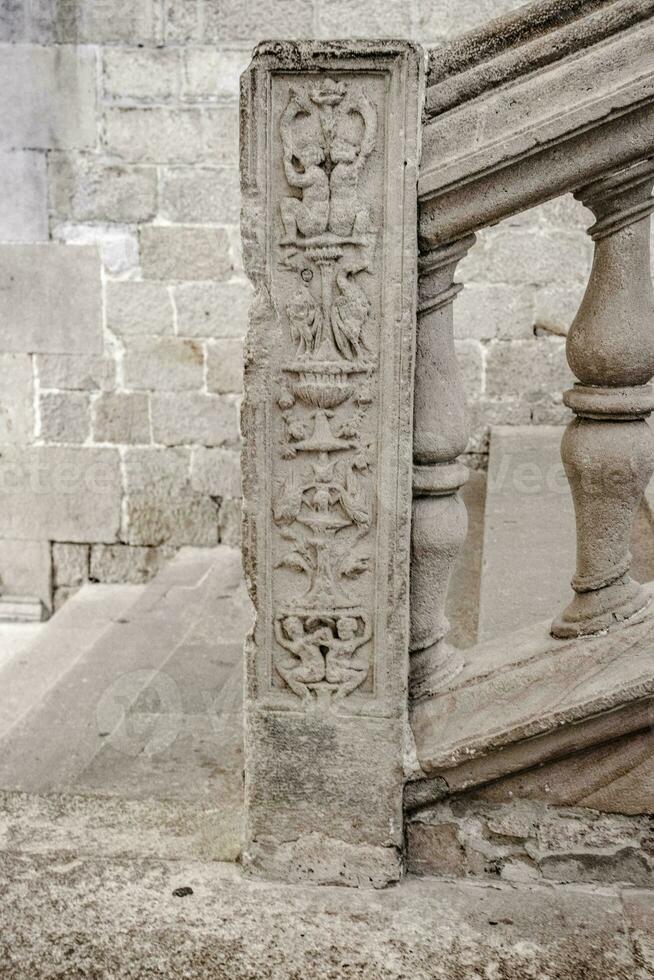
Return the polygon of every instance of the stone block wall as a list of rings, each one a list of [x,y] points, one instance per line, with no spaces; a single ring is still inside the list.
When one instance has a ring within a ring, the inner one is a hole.
[[[0,574],[3,590],[35,593],[59,603],[84,581],[143,581],[181,544],[208,545],[239,541],[239,407],[242,347],[250,288],[242,271],[239,242],[238,137],[238,78],[256,41],[264,37],[399,36],[434,45],[520,5],[518,0],[5,0],[0,9],[0,439]],[[582,230],[589,216],[571,200],[558,201],[483,233],[460,271],[470,286],[457,303],[457,341],[471,406],[473,429],[470,452],[484,456],[488,423],[554,422],[562,419],[561,393],[568,381],[562,337],[581,297],[590,262],[590,245]]]
[[[407,827],[408,865],[413,874],[461,877],[475,877],[516,882],[542,881],[610,886],[619,883],[649,888],[654,870],[654,823],[651,816],[604,813],[581,807],[557,807],[534,801],[520,801],[504,804],[486,804],[463,798],[439,804],[413,817]]]

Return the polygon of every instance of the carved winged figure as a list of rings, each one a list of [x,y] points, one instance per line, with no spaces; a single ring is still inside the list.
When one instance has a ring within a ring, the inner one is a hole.
[[[312,116],[314,109],[309,100],[291,88],[289,92],[289,101],[281,116],[280,131],[283,147],[283,162],[286,179],[290,187],[301,189],[301,197],[287,197],[281,201],[281,212],[285,235],[281,244],[294,244],[299,233],[306,237],[319,236],[327,230],[330,198],[329,179],[323,166],[326,156],[323,138],[318,124],[313,131],[304,128],[301,132],[294,132],[294,124],[298,116]]]
[[[340,353],[349,360],[357,359],[365,344],[362,337],[362,329],[369,315],[370,303],[365,292],[358,284],[347,269],[342,269],[337,275],[336,280],[341,293],[332,306],[331,313],[331,325],[335,343]]]
[[[353,468],[350,467],[340,485],[338,491],[340,504],[345,514],[355,525],[368,527],[372,520],[371,509],[364,489]]]
[[[306,487],[296,481],[294,472],[292,470],[290,476],[282,483],[278,483],[273,506],[273,517],[276,522],[282,524],[289,524],[296,520],[300,512]]]

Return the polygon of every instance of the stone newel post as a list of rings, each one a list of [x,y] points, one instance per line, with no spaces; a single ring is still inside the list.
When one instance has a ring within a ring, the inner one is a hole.
[[[467,468],[455,460],[467,446],[468,432],[463,384],[454,346],[453,329],[453,302],[462,286],[452,283],[456,268],[476,239],[472,235],[453,243],[435,248],[421,257],[419,264],[419,296],[414,405],[414,455],[411,581],[411,656],[410,692],[414,700],[438,691],[457,675],[463,665],[462,656],[445,641],[450,625],[445,616],[445,604],[451,572],[467,532],[466,509],[457,492],[468,478]]]
[[[576,196],[591,209],[598,220],[589,232],[595,243],[595,259],[586,293],[566,343],[569,364],[579,381],[563,398],[578,417],[567,426],[562,445],[562,457],[573,495],[577,525],[577,569],[572,585],[577,595],[552,626],[553,635],[566,638],[608,629],[637,613],[649,602],[645,590],[630,577],[630,540],[634,517],[654,467],[654,442],[647,419],[654,406],[650,381],[654,373],[654,297],[650,272],[649,216],[654,208],[651,192],[654,181],[654,162],[647,160],[581,189]]]
[[[271,42],[260,45],[241,86],[243,237],[246,267],[256,290],[247,342],[243,417],[244,561],[257,620],[246,646],[245,746],[246,802],[244,865],[252,874],[320,883],[385,886],[402,875],[404,754],[408,724],[409,585],[412,454],[412,420],[417,290],[417,175],[424,55],[411,43],[391,42]]]

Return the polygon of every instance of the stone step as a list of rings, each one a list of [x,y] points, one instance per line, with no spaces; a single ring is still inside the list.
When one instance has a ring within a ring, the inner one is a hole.
[[[2,673],[2,668],[14,657],[21,652],[38,637],[46,625],[42,623],[28,623],[0,622],[0,678]]]
[[[570,583],[575,567],[575,525],[572,498],[560,456],[560,445],[564,428],[556,426],[492,427],[484,522],[484,531],[478,626],[478,640],[482,642],[555,616],[572,598]],[[644,505],[637,516],[632,543],[633,560],[632,573],[640,582],[654,580],[654,531],[648,508]]]
[[[61,796],[74,811],[73,796],[115,801],[113,806],[95,806],[94,827],[107,827],[107,837],[116,836],[122,800],[141,807],[150,834],[194,839],[199,850],[210,846],[212,857],[234,858],[239,852],[242,802],[242,653],[244,636],[251,624],[251,608],[242,581],[240,552],[221,546],[214,549],[185,549],[89,643],[80,646],[77,635],[59,626],[67,659],[64,669],[32,699],[32,709],[19,714],[14,707],[13,722],[0,740],[0,790],[28,793],[33,797]],[[119,588],[90,586],[89,591]]]
[[[652,657],[654,618],[651,605],[615,632],[569,640],[553,639],[549,634],[549,620],[478,645],[454,683],[442,693],[412,706],[411,721],[420,768],[425,777],[407,786],[406,803],[409,809],[534,769],[529,786],[512,786],[516,798],[541,794],[553,803],[578,803],[611,812],[654,813],[654,661]],[[537,778],[538,769],[560,760],[569,773],[558,772],[556,781],[570,793],[570,773],[575,772],[576,795],[567,797]],[[574,755],[593,752],[592,765],[576,765]],[[612,742],[612,752],[598,749]],[[646,587],[654,596],[654,582]]]
[[[83,586],[47,623],[14,625],[0,624],[0,641],[6,635],[15,655],[0,660],[0,741],[5,738],[13,727],[38,708],[44,698],[61,680],[77,661],[88,653],[109,628],[122,618],[143,592],[143,586],[129,585],[89,585]],[[31,643],[27,640],[31,631]]]

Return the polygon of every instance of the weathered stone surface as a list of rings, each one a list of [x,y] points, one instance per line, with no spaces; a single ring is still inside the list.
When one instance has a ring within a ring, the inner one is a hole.
[[[53,583],[54,587],[67,586],[80,586],[88,581],[89,571],[89,545],[54,543],[52,549]]]
[[[469,648],[477,641],[479,600],[482,566],[485,498],[486,494],[486,473],[470,469],[468,482],[461,487],[460,494],[467,511],[468,527],[465,541],[453,568],[446,603],[446,615],[451,625],[449,640],[455,648]]]
[[[523,6],[522,0],[458,0],[455,6],[443,2],[430,6],[419,4],[418,11],[419,15],[418,26],[419,36],[430,42],[457,37],[467,32],[486,25],[489,20],[511,12]]]
[[[621,3],[608,18],[604,9],[555,7],[554,14],[546,8],[534,17],[529,7],[505,24],[493,26],[444,50],[436,49],[431,56],[432,85],[428,90],[420,186],[422,239],[432,245],[447,242],[596,179],[598,174],[652,155],[651,121],[654,80],[650,56],[653,27],[649,10]],[[588,81],[593,76],[599,83],[589,92]],[[530,120],[527,126],[516,125],[517,118]],[[526,253],[533,252],[534,243],[525,242]],[[525,267],[518,256],[515,268]]]
[[[576,639],[556,640],[549,635],[546,622],[478,645],[451,689],[412,707],[412,725],[420,766],[434,781],[412,784],[406,793],[409,807],[417,805],[440,787],[456,792],[496,780],[641,730],[652,723],[654,676],[651,660],[652,619],[643,613],[621,631],[586,639],[582,645]],[[604,769],[600,764],[595,780],[609,784],[613,810],[620,810],[620,785],[610,778],[611,760]],[[627,781],[623,805],[626,812],[633,812],[634,793]],[[591,787],[578,802],[593,807]],[[647,768],[651,751],[646,747],[642,760]],[[643,790],[646,796],[652,776],[645,776]],[[654,811],[654,799],[649,808]]]
[[[4,594],[23,596],[33,596],[40,599],[46,609],[50,610],[52,599],[52,567],[49,542],[45,540],[14,540],[4,537],[0,542],[0,585]]]
[[[26,11],[24,0],[6,0],[0,11],[0,42],[2,43],[19,41],[24,39],[26,27]]]
[[[0,151],[0,171],[2,175],[2,184],[0,188],[0,242],[36,242],[48,239],[46,167],[44,154],[27,150],[7,152]]]
[[[97,249],[88,247],[68,248],[53,244],[37,245],[0,245],[0,349],[6,352],[92,354],[102,353],[100,264]]]
[[[207,344],[207,387],[209,391],[221,393],[238,393],[242,391],[243,385],[243,344],[241,340],[220,339]]]
[[[554,285],[540,287],[535,291],[533,321],[535,333],[544,332],[561,336],[566,335],[578,311],[584,292],[584,287],[582,283],[574,284],[566,283],[565,287]]]
[[[175,279],[200,280],[229,278],[233,270],[228,237],[224,229],[216,228],[199,228],[175,226],[146,226],[140,230],[141,265],[144,277],[165,280]]]
[[[234,108],[216,107],[211,109],[154,107],[146,108],[107,108],[105,115],[106,126],[104,144],[108,152],[131,162],[168,163],[183,163],[192,164],[202,161],[213,164],[236,164],[237,117]]]
[[[91,580],[103,583],[123,583],[142,584],[147,582],[158,573],[170,556],[170,551],[166,549],[132,547],[120,544],[114,545],[92,545],[90,554],[89,576]]]
[[[196,48],[188,47],[183,51],[184,65],[182,88],[183,97],[187,100],[233,99],[238,91],[240,74],[247,68],[251,52],[240,50],[216,50],[212,48]]]
[[[167,544],[172,546],[191,543],[200,546],[212,546],[218,543],[217,505],[211,498],[193,491],[190,482],[190,451],[180,448],[163,449],[128,449],[125,453],[126,500],[125,505],[126,528],[122,539],[130,544],[156,546]]]
[[[544,338],[507,343],[503,342],[490,345],[486,360],[486,395],[492,398],[510,397],[523,399],[532,404],[546,400],[561,400],[563,391],[573,381],[565,357],[565,345],[557,338]]]
[[[654,808],[654,706],[645,713],[647,728],[643,731],[628,734],[602,744],[599,738],[597,744],[560,760],[555,759],[536,768],[518,772],[490,783],[486,787],[475,789],[474,798],[492,803],[507,803],[515,799],[544,801],[553,805],[588,807],[600,812],[636,815],[650,815]]]
[[[312,36],[314,32],[313,10],[311,3],[306,0],[263,0],[255,7],[245,6],[238,0],[212,0],[205,6],[203,24],[203,37],[206,42],[233,40],[253,42],[261,38],[287,37],[291,34],[299,38]]]
[[[635,957],[645,975],[654,974],[654,906],[653,896],[647,890],[631,889],[625,891],[622,897],[627,923],[628,932],[635,949]]]
[[[170,290],[166,284],[155,282],[124,281],[122,282],[108,282],[106,286],[106,315],[108,328],[118,335],[141,334],[151,336],[173,333],[173,308]]]
[[[321,36],[338,38],[343,36],[358,37],[409,37],[415,34],[411,6],[399,0],[388,0],[384,3],[377,0],[365,0],[353,7],[345,0],[323,0],[318,9],[318,21]]]
[[[244,865],[253,873],[301,881],[382,886],[401,876],[402,824],[400,798],[407,684],[409,541],[411,498],[411,399],[417,294],[417,245],[415,237],[415,188],[421,96],[421,52],[408,43],[260,45],[241,92],[245,263],[256,290],[247,343],[244,419],[245,570],[258,618],[247,644],[247,778]]]
[[[168,445],[197,444],[208,446],[217,446],[236,443],[238,438],[238,425],[237,408],[233,399],[193,392],[181,392],[177,393],[153,393],[151,410],[154,442]]]
[[[559,607],[571,595],[569,582],[574,565],[575,547],[573,504],[560,456],[562,428],[543,426],[492,427],[491,436],[483,550],[484,560],[479,607],[479,640],[489,639],[541,621]]]
[[[104,978],[124,971],[125,962],[136,976],[192,975],[198,980],[301,977],[323,980],[349,975],[357,980],[438,980],[488,974],[519,980],[547,978],[633,980],[640,975],[626,930],[625,916],[618,891],[414,879],[381,893],[330,888],[289,887],[248,881],[231,865],[184,860],[128,859],[134,837],[116,809],[107,808],[104,823],[128,857],[96,858],[84,855],[73,862],[64,837],[77,841],[83,814],[102,811],[80,801],[80,816],[61,814],[61,845],[57,852],[41,854],[18,848],[2,853],[2,886],[12,914],[4,932],[1,967],[7,980],[56,980],[64,970],[93,971]],[[653,892],[641,891],[639,912],[630,894],[626,911],[642,944],[647,943],[647,903]],[[137,823],[154,811],[145,804],[129,809]],[[48,810],[33,815],[38,831],[48,820]],[[194,893],[182,899],[173,894],[178,887],[190,886]],[[188,849],[188,835],[183,833],[178,849]],[[152,848],[150,832],[143,849]]]
[[[92,390],[111,390],[115,384],[116,364],[110,356],[93,355],[44,354],[36,356],[36,365],[41,388],[49,389]]]
[[[532,881],[538,879],[568,883],[608,885],[622,884],[649,887],[654,883],[654,869],[649,841],[651,831],[649,818],[602,814],[581,807],[560,809],[542,802],[515,800],[500,804],[490,804],[464,797],[438,804],[412,817],[408,824],[408,868],[415,874],[477,876],[514,881]]]
[[[221,501],[218,517],[218,521],[219,539],[222,544],[240,549],[242,544],[242,521],[243,517],[242,508],[242,504],[240,499],[226,498]]]
[[[55,214],[61,218],[82,221],[97,221],[136,222],[149,220],[155,215],[157,206],[157,175],[154,167],[128,167],[97,163],[94,158],[79,156],[74,158],[61,154],[51,154],[49,159],[50,205]]]
[[[21,354],[1,354],[0,359],[0,443],[21,445],[33,441],[34,433],[33,380],[31,360],[29,356]]]
[[[161,205],[161,216],[170,221],[181,223],[211,223],[236,224],[239,218],[240,208],[240,192],[237,168],[220,168],[178,167],[164,169],[162,176]]]
[[[114,224],[79,224],[72,222],[62,222],[51,227],[52,238],[57,242],[74,245],[90,245],[97,246],[106,273],[111,276],[135,275],[138,270],[138,240],[133,227]]]
[[[125,382],[131,388],[159,391],[196,390],[202,386],[204,371],[204,353],[201,344],[195,341],[169,337],[143,337],[135,336],[130,338],[126,348],[124,362]]]
[[[458,298],[454,308],[454,318],[455,336],[456,340],[469,339],[487,341],[495,339],[524,338],[533,336],[531,293],[527,287],[511,286],[500,284],[466,283],[465,289]]]
[[[92,412],[93,437],[95,442],[104,443],[130,444],[147,443],[152,442],[149,400],[147,393],[110,392],[101,394],[93,403]]]
[[[199,447],[193,450],[191,466],[191,481],[193,489],[201,493],[205,493],[211,496],[234,498],[241,496],[239,455],[235,451],[217,448],[205,448]]]
[[[247,279],[240,279],[227,282],[201,282],[176,285],[173,291],[177,315],[177,328],[180,335],[186,337],[244,337],[247,325],[247,311],[252,298],[252,287]]]
[[[411,577],[410,696],[417,700],[445,687],[462,667],[462,657],[448,641],[449,623],[445,614],[445,604],[451,573],[466,536],[467,515],[458,490],[467,480],[467,469],[456,460],[469,442],[463,373],[457,357],[454,338],[453,302],[461,288],[453,283],[457,265],[474,243],[474,235],[422,254],[419,263],[420,273],[414,402],[413,495],[411,538]],[[478,344],[471,342],[473,357],[466,366],[481,369],[481,354]]]
[[[62,443],[84,443],[90,435],[90,407],[88,394],[81,392],[47,392],[39,397],[40,436],[45,442]]]
[[[130,99],[150,101],[159,103],[178,98],[180,85],[180,51],[175,48],[158,48],[150,49],[122,47],[120,48],[107,48],[103,53],[103,87],[105,96],[117,99]]]
[[[155,4],[150,0],[141,0],[136,4],[131,0],[66,0],[30,0],[30,37],[41,44],[62,43],[78,44],[83,43],[152,43],[156,38],[157,19],[155,13]]]
[[[5,446],[0,457],[0,537],[34,540],[45,539],[75,542],[101,541],[110,542],[116,540],[120,522],[121,477],[118,451],[110,449],[48,446],[22,448]]]
[[[97,137],[95,82],[95,54],[91,48],[64,47],[57,50],[31,45],[3,46],[0,61],[0,88],[4,94],[0,106],[0,147],[20,149],[94,148]]]

